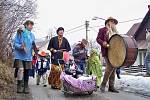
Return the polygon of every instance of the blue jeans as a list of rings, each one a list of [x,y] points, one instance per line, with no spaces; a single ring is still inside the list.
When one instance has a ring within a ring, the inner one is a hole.
[[[145,63],[146,71],[149,75],[150,73],[150,52],[148,52],[145,57],[145,62],[144,60]]]
[[[78,62],[76,63],[79,69],[79,70],[83,71],[84,75],[85,73],[86,69],[85,71],[86,63],[84,62]]]

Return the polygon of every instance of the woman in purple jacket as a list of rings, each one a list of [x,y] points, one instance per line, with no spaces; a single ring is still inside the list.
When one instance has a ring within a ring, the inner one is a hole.
[[[102,45],[101,46],[101,49],[102,55],[104,58],[106,62],[106,67],[105,72],[102,83],[101,82],[101,86],[100,88],[101,92],[105,92],[105,88],[108,80],[109,80],[109,86],[108,91],[111,92],[119,93],[119,91],[118,91],[114,88],[115,76],[115,71],[116,69],[112,66],[111,65],[108,60],[108,52],[109,46],[108,41],[109,43],[109,38],[114,34],[118,33],[116,29],[116,26],[118,22],[117,20],[111,17],[109,17],[105,22],[105,27],[104,27],[100,29],[99,28],[99,32],[96,41],[97,39],[98,44]]]

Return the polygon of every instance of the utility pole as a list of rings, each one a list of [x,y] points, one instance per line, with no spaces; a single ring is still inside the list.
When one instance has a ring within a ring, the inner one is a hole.
[[[88,42],[88,33],[89,29],[88,31],[89,25],[89,21],[85,21],[86,33],[86,39]]]

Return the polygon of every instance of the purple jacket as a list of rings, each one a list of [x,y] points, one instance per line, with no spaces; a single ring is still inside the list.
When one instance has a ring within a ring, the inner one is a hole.
[[[103,42],[105,42],[105,40],[108,44],[109,40],[109,34],[107,34],[107,30],[109,30],[105,27],[104,27],[100,29],[99,28],[99,32],[97,38],[98,39],[96,39],[98,44],[101,45],[101,49],[102,55],[103,57],[107,57],[108,51],[108,49],[103,46]]]

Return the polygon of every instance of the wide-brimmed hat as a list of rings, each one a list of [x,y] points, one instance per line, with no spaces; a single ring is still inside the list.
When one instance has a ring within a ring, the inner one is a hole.
[[[88,42],[86,39],[82,39],[81,43],[82,43],[86,46],[88,46],[89,43]]]
[[[112,17],[107,17],[109,18],[105,21],[105,25],[110,21],[114,21],[114,22],[117,26],[118,22],[118,20]]]
[[[46,54],[43,50],[39,55],[43,57],[47,56],[46,55]]]

